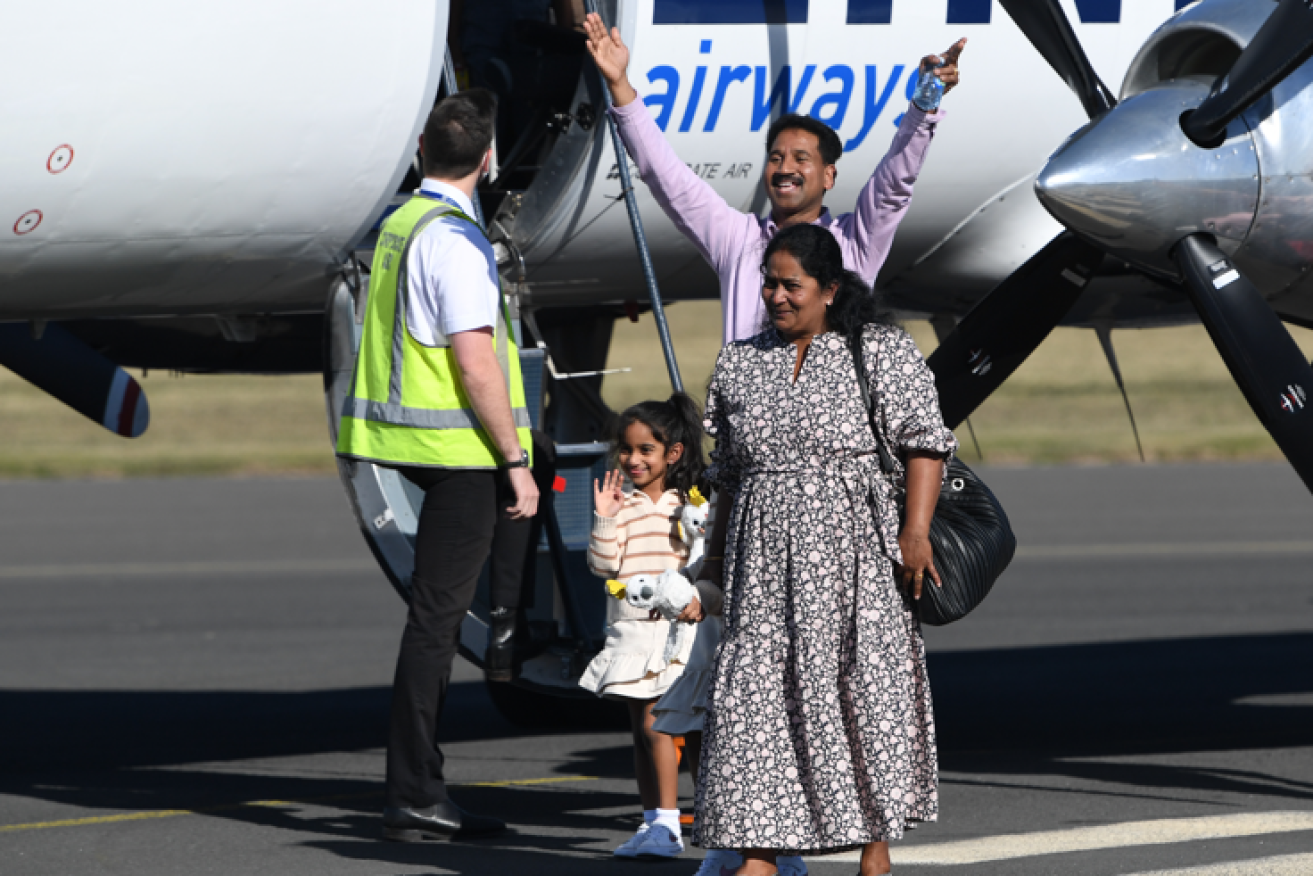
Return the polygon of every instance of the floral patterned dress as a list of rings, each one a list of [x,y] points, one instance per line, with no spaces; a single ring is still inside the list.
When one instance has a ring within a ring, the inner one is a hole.
[[[822,334],[813,339],[795,384],[796,349],[772,330],[723,349],[709,388],[705,425],[717,442],[709,475],[733,497],[726,548],[724,630],[708,697],[694,842],[708,848],[764,848],[818,854],[901,837],[907,823],[937,818],[937,753],[921,628],[893,577],[899,521],[887,479],[881,473],[850,350],[839,334]],[[908,334],[893,326],[871,325],[864,332],[867,370],[884,434],[895,457],[912,448],[951,456],[958,445],[940,415],[932,374]]]

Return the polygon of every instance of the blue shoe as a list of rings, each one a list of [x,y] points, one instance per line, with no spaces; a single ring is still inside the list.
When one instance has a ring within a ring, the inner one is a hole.
[[[672,859],[684,853],[684,845],[681,838],[673,833],[663,824],[652,824],[637,851],[637,858],[650,860],[659,859]]]
[[[777,876],[807,876],[808,871],[805,863],[800,856],[785,856],[781,855],[776,857]]]
[[[695,876],[733,876],[743,864],[743,858],[738,852],[731,850],[711,850],[707,854]]]
[[[644,823],[638,829],[634,835],[618,848],[614,850],[613,855],[620,858],[631,859],[635,859],[638,853],[638,849],[646,839],[651,825]]]

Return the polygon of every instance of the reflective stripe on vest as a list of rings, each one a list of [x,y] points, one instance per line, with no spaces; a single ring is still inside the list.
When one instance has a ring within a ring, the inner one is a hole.
[[[462,429],[482,429],[481,424],[473,410],[466,408],[447,410],[406,407],[399,404],[377,402],[348,396],[342,415],[357,419],[431,430]],[[514,408],[513,417],[517,428],[531,428],[532,424],[526,408]]]
[[[422,345],[411,336],[407,322],[409,257],[415,240],[435,221],[447,216],[480,225],[453,205],[415,197],[385,221],[376,253],[365,325],[351,387],[342,406],[338,448],[340,455],[384,463],[455,468],[491,468],[503,462],[463,392],[448,338],[437,329],[435,346]],[[507,302],[500,289],[493,343],[506,384],[521,447],[531,450],[530,419],[525,400]],[[410,398],[406,397],[406,360],[420,369],[410,381]],[[389,304],[392,308],[390,333],[382,326]]]

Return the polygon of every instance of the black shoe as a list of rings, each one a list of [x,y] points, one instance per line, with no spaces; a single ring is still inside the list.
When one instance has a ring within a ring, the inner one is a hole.
[[[508,683],[512,681],[515,650],[515,642],[517,611],[512,608],[493,608],[490,612],[491,619],[485,663],[485,673],[488,681]]]
[[[423,808],[400,808],[386,807],[383,816],[385,838],[392,841],[404,842],[437,841],[470,838],[498,833],[507,829],[504,821],[491,817],[468,813],[449,800],[443,803]]]

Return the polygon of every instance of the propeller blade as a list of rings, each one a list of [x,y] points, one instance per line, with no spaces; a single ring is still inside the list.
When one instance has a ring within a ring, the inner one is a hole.
[[[1057,0],[1000,0],[1002,6],[1035,47],[1080,99],[1091,119],[1116,105],[1115,97],[1098,77]]]
[[[1228,124],[1265,95],[1313,55],[1313,4],[1308,0],[1280,0],[1277,7],[1242,53],[1225,78],[1226,88],[1219,90],[1221,79],[1214,87],[1213,93],[1183,121],[1183,130],[1195,143],[1210,148],[1224,136]]]
[[[1065,231],[983,298],[948,335],[927,361],[934,372],[944,421],[951,428],[957,428],[1037,348],[1072,307],[1104,256],[1100,249]]]
[[[113,362],[58,324],[47,324],[37,338],[26,323],[0,323],[0,366],[4,366],[107,430],[126,438],[136,438],[143,434],[149,425],[149,403],[139,383]]]
[[[1313,390],[1313,370],[1275,313],[1252,284],[1206,235],[1193,235],[1184,239],[1172,253],[1185,276],[1186,288],[1221,356],[1254,411],[1308,487],[1313,491],[1313,402],[1308,393]]]

